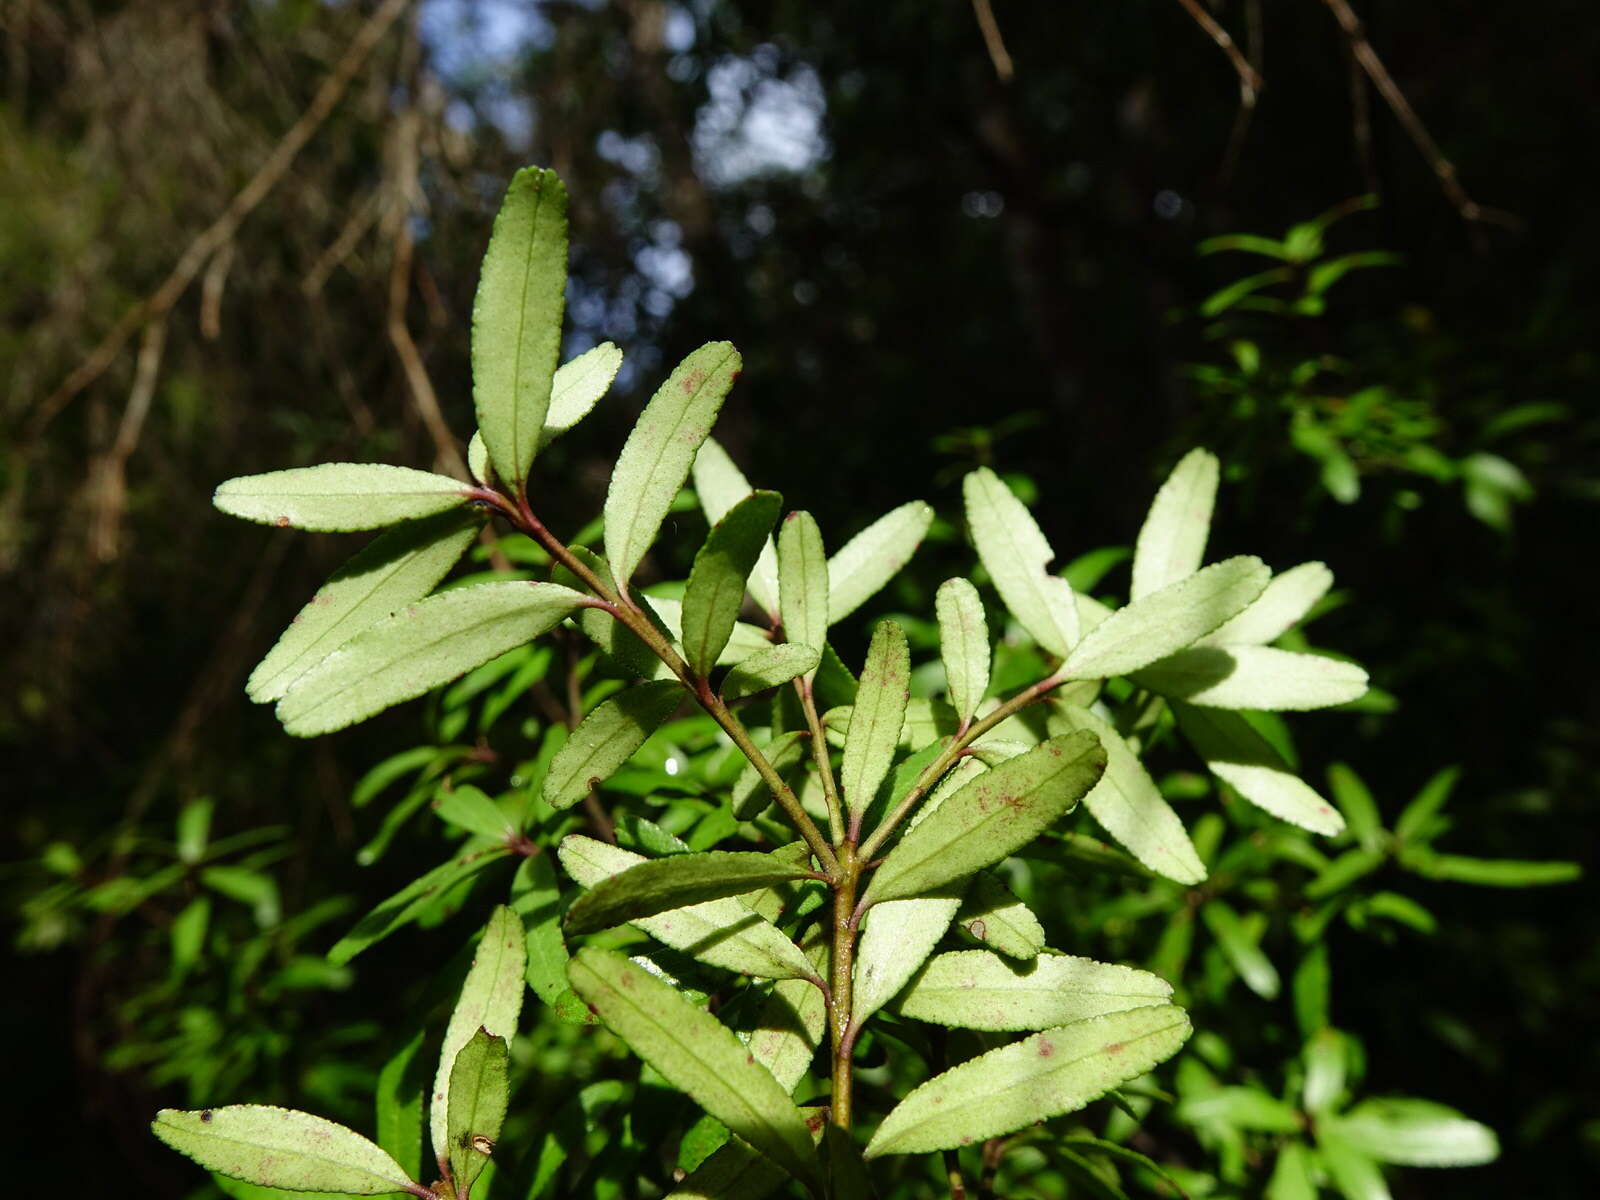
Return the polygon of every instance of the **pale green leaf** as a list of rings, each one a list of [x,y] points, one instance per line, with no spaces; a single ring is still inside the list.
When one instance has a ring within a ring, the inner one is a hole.
[[[788,513],[781,527],[777,544],[777,562],[779,577],[779,601],[784,635],[788,640],[820,648],[825,643],[829,612],[828,569],[822,537],[814,518],[806,511]]]
[[[940,649],[950,700],[962,721],[971,721],[988,688],[991,666],[991,652],[987,625],[981,600],[975,587],[962,577],[944,581],[936,595],[936,611],[940,633]]]
[[[1372,1159],[1329,1132],[1318,1128],[1318,1156],[1326,1168],[1333,1184],[1344,1200],[1392,1200],[1392,1195],[1385,1182],[1380,1168]]]
[[[1080,1108],[1119,1085],[1141,1075],[1176,1052],[1190,1034],[1190,1021],[1181,1009],[1168,1005],[1156,1005],[1092,1018],[1051,1029],[981,1055],[916,1087],[883,1121],[866,1149],[867,1157],[933,1151],[981,1142]]]
[[[812,875],[810,867],[764,853],[711,851],[646,860],[596,884],[569,909],[563,923],[570,934],[590,933],[684,907],[733,896]]]
[[[1260,596],[1246,609],[1200,640],[1201,645],[1266,645],[1276,640],[1300,621],[1331,587],[1333,580],[1332,572],[1321,562],[1307,562],[1273,577]]]
[[[1157,976],[1141,970],[1055,953],[1044,953],[1028,964],[1013,964],[983,949],[943,953],[930,959],[901,996],[896,1008],[904,1016],[943,1025],[997,1032],[1047,1029],[1106,1014],[1170,1003],[1173,988]]]
[[[472,313],[471,359],[474,401],[478,422],[494,471],[512,490],[521,491],[543,435],[560,348],[567,272],[567,193],[558,175],[552,170],[528,167],[514,175],[496,218],[483,263]]]
[[[498,906],[491,914],[447,1026],[431,1096],[429,1121],[432,1143],[437,1158],[444,1161],[449,1155],[449,1118],[450,1076],[459,1053],[480,1030],[508,1041],[515,1035],[526,988],[525,935],[521,919],[506,906]]]
[[[656,393],[636,423],[615,464],[604,507],[606,556],[618,581],[624,588],[653,541],[740,371],[742,359],[730,343],[708,343],[685,358]]]
[[[1107,759],[1093,734],[1085,732],[1053,738],[971,780],[901,838],[872,877],[863,904],[924,894],[997,862],[1033,840],[1072,808],[1099,778]]]
[[[991,872],[981,872],[977,876],[955,920],[955,926],[965,934],[1000,953],[1016,959],[1031,960],[1045,948],[1045,938],[1043,928],[1036,915]]]
[[[771,802],[772,797],[764,779],[753,764],[747,764],[734,784],[731,795],[731,806],[735,817],[743,821],[754,817]],[[806,750],[808,731],[796,730],[779,734],[762,747],[763,754],[774,769],[780,772],[792,766],[800,760]],[[727,697],[726,683],[723,696]]]
[[[1200,906],[1200,915],[1214,937],[1223,954],[1249,988],[1264,999],[1274,1000],[1280,991],[1280,976],[1275,966],[1260,947],[1258,939],[1232,909],[1224,901],[1213,899]]]
[[[471,785],[459,785],[450,791],[441,791],[433,806],[435,813],[440,819],[471,832],[502,841],[515,831],[513,824],[499,805],[478,788]]]
[[[1132,570],[1131,597],[1135,602],[1197,572],[1203,559],[1219,480],[1219,461],[1208,451],[1196,448],[1181,459],[1157,493],[1137,539]]]
[[[858,828],[892,764],[899,743],[909,697],[910,668],[909,651],[904,632],[892,621],[884,620],[876,626],[870,644],[847,734],[838,782],[854,828]]]
[[[792,1093],[807,1073],[826,1028],[826,996],[811,980],[789,979],[776,981],[758,1012],[746,1041],[750,1055],[770,1072],[784,1090]],[[815,927],[801,945],[821,976],[825,974],[830,949],[826,926]]]
[[[224,513],[258,523],[317,531],[350,531],[374,529],[431,516],[459,507],[469,498],[466,485],[453,478],[404,467],[379,464],[331,463],[229,479],[216,488],[212,502]]]
[[[764,652],[772,647],[773,643],[767,631],[745,622],[736,622],[727,644],[717,659],[717,665],[726,666],[737,665],[756,654]],[[652,596],[647,600],[674,643],[681,640],[682,620],[682,605],[678,600],[662,596]],[[644,604],[646,597],[635,597],[636,602]]]
[[[578,612],[576,619],[579,628],[610,659],[627,673],[646,680],[675,679],[670,669],[636,634],[609,612],[597,607],[585,607]],[[570,551],[611,591],[616,592],[616,583],[604,558],[583,546],[571,546]],[[670,641],[677,641],[677,632],[669,627],[656,606],[662,602],[639,595],[632,598],[649,621]],[[558,563],[552,570],[552,581],[578,589],[584,586],[577,576]],[[675,620],[679,610],[673,608]]]
[[[830,558],[828,563],[829,597],[828,602],[829,624],[836,624],[884,587],[907,563],[924,537],[933,519],[933,509],[923,501],[911,501],[891,511],[855,536]]]
[[[1052,733],[1088,730],[1096,734],[1107,753],[1107,769],[1083,802],[1098,823],[1145,866],[1165,877],[1189,886],[1205,880],[1207,874],[1180,818],[1169,805],[1135,753],[1113,726],[1089,709],[1069,704],[1052,704],[1048,727]]]
[[[771,1073],[754,1061],[744,1045],[713,1016],[688,1002],[678,991],[617,953],[590,947],[578,952],[569,967],[569,982],[607,1026],[668,1081],[689,1096],[741,1138],[810,1186],[819,1183],[816,1160],[806,1120]]]
[[[1183,733],[1214,775],[1228,783],[1245,799],[1281,819],[1316,833],[1332,836],[1344,830],[1344,820],[1334,807],[1294,773],[1272,745],[1241,715],[1223,710],[1198,708],[1175,702],[1172,708]]]
[[[489,582],[442,592],[406,606],[367,628],[297,679],[277,705],[277,714],[288,733],[298,736],[314,736],[338,730],[415,697],[549,631],[585,599],[580,594],[557,584],[518,582]]]
[[[1264,1193],[1264,1200],[1318,1200],[1318,1189],[1312,1170],[1312,1152],[1303,1142],[1289,1141],[1280,1148],[1274,1170]]]
[[[299,613],[250,676],[245,689],[252,700],[260,704],[280,699],[301,675],[357,634],[397,610],[427,595],[461,556],[480,526],[476,514],[452,512],[403,525],[379,536],[331,576]]]
[[[1309,710],[1347,703],[1361,697],[1368,689],[1368,674],[1355,664],[1321,655],[1305,654],[1259,646],[1206,645],[1187,648],[1137,671],[1132,678],[1142,687],[1196,705],[1229,709],[1278,710]]]
[[[714,524],[722,519],[731,508],[754,490],[720,444],[713,438],[707,438],[697,454],[692,470],[694,486],[708,521]],[[773,540],[768,537],[746,584],[750,595],[766,614],[775,622],[779,612],[779,586],[776,553]]]
[[[619,692],[591,711],[572,733],[553,760],[542,787],[543,798],[556,809],[564,809],[583,800],[592,787],[610,777],[635,754],[654,731],[672,714],[683,698],[683,686],[674,679],[642,683]]]
[[[556,370],[552,382],[549,405],[540,439],[541,447],[553,441],[581,421],[609,389],[623,361],[623,352],[611,342],[603,342],[566,363]]]
[[[852,1021],[858,1026],[900,993],[944,935],[961,902],[964,886],[956,882],[926,896],[888,901],[874,905],[864,917],[855,958],[852,991]]]
[[[816,977],[813,966],[790,938],[735,897],[706,902],[640,919],[632,924],[652,937],[703,962],[741,974],[775,979]],[[562,840],[557,852],[564,870],[581,885],[589,888],[646,860],[642,855],[580,835],[571,835]]]
[[[481,431],[475,431],[468,443],[467,457],[469,472],[475,481],[485,486],[494,486],[495,476],[488,457],[488,453]]]
[[[786,641],[744,659],[728,673],[722,684],[721,693],[724,699],[729,702],[763,691],[815,670],[820,661],[820,653],[809,646]]]
[[[416,1178],[421,1175],[423,1156],[423,1124],[424,1096],[427,1084],[419,1057],[425,1034],[418,1032],[388,1060],[380,1071],[375,1092],[376,1133],[379,1145],[393,1156],[410,1177]]]
[[[688,665],[700,675],[708,674],[727,645],[744,600],[746,581],[781,509],[781,498],[776,492],[756,491],[739,502],[713,527],[693,563],[681,603],[682,641]]]
[[[162,1109],[152,1124],[154,1134],[167,1145],[209,1170],[268,1187],[307,1191],[329,1191],[360,1195],[377,1195],[401,1190],[410,1180],[391,1156],[369,1140],[341,1125],[306,1113],[263,1105],[237,1105],[193,1111]]]
[[[967,475],[963,487],[967,519],[974,545],[1007,608],[1041,647],[1056,656],[1068,656],[1079,636],[1077,609],[1070,584],[1046,571],[1055,554],[1027,509],[993,471],[982,468]]]
[[[449,1160],[457,1194],[466,1195],[489,1162],[504,1121],[509,1098],[509,1049],[507,1040],[480,1028],[459,1051],[449,1074],[447,1108]]]
[[[1254,1087],[1242,1086],[1215,1087],[1183,1099],[1177,1107],[1176,1114],[1185,1124],[1226,1126],[1236,1129],[1282,1134],[1299,1132],[1302,1127],[1299,1115],[1292,1106]]]
[[[1269,571],[1259,559],[1242,555],[1197,571],[1112,613],[1080,642],[1063,665],[1062,672],[1068,678],[1103,678],[1128,674],[1183,649],[1241,611],[1259,595],[1269,579]]]
[[[1494,1130],[1444,1105],[1420,1099],[1387,1098],[1366,1100],[1336,1118],[1325,1118],[1329,1133],[1357,1151],[1383,1163],[1421,1167],[1453,1167],[1477,1165],[1494,1161],[1500,1151]]]

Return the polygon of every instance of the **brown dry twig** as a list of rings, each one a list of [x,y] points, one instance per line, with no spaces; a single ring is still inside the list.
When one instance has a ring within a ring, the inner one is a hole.
[[[1226,182],[1236,165],[1265,81],[1257,65],[1246,56],[1232,37],[1215,19],[1199,0],[1178,0],[1193,20],[1222,51],[1234,69],[1238,80],[1240,100],[1219,175]]]
[[[989,0],[972,0],[972,6],[984,40],[986,48],[1000,82],[1010,84],[1015,74],[1014,64],[1005,44]]]

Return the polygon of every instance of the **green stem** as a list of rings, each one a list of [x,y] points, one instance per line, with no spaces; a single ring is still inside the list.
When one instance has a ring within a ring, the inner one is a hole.
[[[854,952],[858,930],[853,919],[858,884],[864,860],[858,857],[853,846],[846,842],[840,845],[840,871],[834,888],[831,987],[829,1006],[832,1058],[831,1122],[838,1127],[848,1131],[852,1121],[852,1068],[854,1040],[851,1020]]]

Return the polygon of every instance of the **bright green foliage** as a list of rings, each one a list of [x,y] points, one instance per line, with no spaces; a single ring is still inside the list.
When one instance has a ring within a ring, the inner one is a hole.
[[[874,905],[866,914],[856,955],[851,1017],[861,1023],[899,994],[943,937],[960,904],[963,890],[960,884],[948,884],[943,888],[917,898],[885,901]]]
[[[940,632],[940,648],[951,702],[963,722],[972,718],[987,691],[991,665],[988,629],[980,597],[971,582],[956,577],[942,584],[937,593],[936,606]]]
[[[1009,610],[1043,649],[1062,658],[1069,654],[1078,640],[1078,614],[1070,585],[1046,570],[1055,553],[1025,507],[999,477],[986,468],[969,474],[963,484],[967,519],[975,549]]]
[[[1493,1131],[1448,1107],[1425,1100],[1395,1098],[1363,1101],[1328,1125],[1327,1134],[1379,1162],[1426,1167],[1468,1166],[1492,1161],[1498,1154],[1498,1143]]]
[[[862,674],[845,744],[838,782],[852,820],[858,825],[890,769],[899,742],[909,696],[910,658],[904,633],[893,621],[882,621],[875,629]]]
[[[1333,573],[1321,562],[1308,562],[1274,576],[1258,598],[1246,609],[1201,639],[1198,644],[1230,646],[1265,645],[1275,641],[1304,618],[1332,586]]]
[[[1337,811],[1293,772],[1267,740],[1243,717],[1221,710],[1207,710],[1176,703],[1173,708],[1183,732],[1214,774],[1234,787],[1245,799],[1279,818],[1318,833],[1332,835],[1342,831],[1344,823]]]
[[[540,439],[541,448],[574,426],[588,414],[609,389],[623,361],[623,352],[612,343],[605,341],[557,368],[552,381],[549,405]]]
[[[447,1108],[447,1139],[450,1165],[458,1196],[465,1195],[486,1166],[502,1127],[509,1099],[508,1046],[506,1039],[481,1029],[459,1050],[450,1072]]]
[[[590,948],[580,951],[568,969],[573,988],[638,1055],[740,1137],[796,1177],[809,1183],[817,1180],[817,1167],[805,1119],[770,1073],[752,1061],[745,1047],[715,1018],[690,1004],[678,991],[613,952]]]
[[[950,1026],[999,1032],[1046,1029],[1110,1013],[1170,1002],[1172,986],[1148,972],[1061,954],[1042,954],[1032,963],[1021,967],[982,949],[941,954],[929,960],[898,1001],[897,1009],[904,1016]]]
[[[715,438],[708,437],[697,454],[692,469],[693,484],[708,521],[714,524],[720,521],[733,506],[753,491],[746,478]],[[776,551],[770,536],[764,544],[747,584],[750,595],[766,614],[776,620],[779,608],[779,586]]]
[[[496,475],[519,491],[525,483],[544,430],[559,353],[567,271],[567,197],[564,185],[554,171],[530,167],[518,172],[510,184],[486,251],[473,310],[472,348],[473,392],[480,430]]]
[[[208,1169],[269,1187],[297,1190],[334,1191],[358,1195],[376,1195],[397,1191],[411,1181],[395,1160],[376,1145],[347,1128],[310,1114],[264,1105],[238,1105],[190,1112],[162,1109],[151,1127],[162,1141]]]
[[[821,534],[813,517],[804,511],[790,513],[784,520],[777,543],[777,564],[779,576],[779,603],[785,636],[790,641],[820,648],[826,640],[829,612],[829,573]]]
[[[740,895],[811,874],[809,867],[787,862],[773,855],[737,852],[709,852],[647,860],[596,884],[568,910],[564,923],[569,934],[589,933],[711,900]]]
[[[815,670],[820,661],[820,654],[810,646],[793,643],[781,643],[744,659],[728,673],[723,682],[721,692],[724,699],[731,702],[768,689]]]
[[[1131,598],[1137,601],[1199,571],[1208,537],[1219,479],[1219,463],[1215,456],[1203,449],[1194,449],[1179,462],[1156,495],[1137,539],[1132,569]]]
[[[1190,647],[1136,672],[1134,678],[1143,686],[1167,696],[1205,707],[1265,710],[1307,710],[1347,703],[1358,699],[1367,692],[1367,673],[1356,665],[1338,659],[1255,646],[1212,646]]]
[[[879,591],[909,561],[933,521],[933,508],[922,501],[912,501],[883,516],[849,541],[828,560],[829,606],[829,625],[838,623]]]
[[[1046,940],[1043,927],[1035,914],[1022,902],[991,872],[980,872],[974,879],[968,894],[956,916],[956,926],[963,934],[1003,955],[1020,960],[1031,960],[1044,949]]]
[[[421,1176],[424,1134],[423,1124],[425,1079],[421,1077],[421,1050],[425,1034],[419,1032],[385,1063],[379,1075],[375,1098],[377,1143],[413,1178]]]
[[[683,691],[676,681],[667,680],[641,684],[623,691],[592,711],[571,735],[554,758],[543,785],[544,800],[556,808],[566,808],[582,800],[592,786],[607,779],[630,758],[679,705]]]
[[[403,467],[374,464],[337,463],[290,469],[228,480],[215,488],[214,505],[225,513],[262,524],[318,531],[369,530],[427,517],[461,506],[469,498],[465,484],[448,477]]]
[[[684,594],[682,609],[682,639],[688,664],[700,674],[709,674],[728,642],[744,599],[745,585],[781,508],[781,498],[776,492],[758,491],[740,501],[715,525],[695,559]]]

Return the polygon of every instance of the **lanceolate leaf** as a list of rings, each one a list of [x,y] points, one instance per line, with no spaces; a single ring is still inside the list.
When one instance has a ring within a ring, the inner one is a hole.
[[[479,523],[476,514],[453,512],[405,524],[379,536],[331,576],[296,617],[248,679],[247,694],[259,704],[280,699],[302,674],[350,639],[380,619],[428,594],[459,558],[476,533]]]
[[[153,1133],[170,1147],[212,1171],[269,1187],[308,1191],[329,1191],[360,1195],[377,1195],[401,1190],[411,1180],[388,1153],[348,1128],[307,1113],[261,1105],[236,1105],[195,1111],[163,1109],[152,1124]]]
[[[1277,817],[1317,833],[1332,836],[1343,830],[1345,822],[1335,808],[1289,769],[1288,765],[1266,739],[1240,714],[1217,709],[1203,709],[1176,702],[1172,707],[1182,732],[1214,775],[1231,785],[1245,799]]]
[[[694,560],[682,601],[682,640],[688,664],[700,675],[709,673],[728,642],[743,602],[747,579],[781,509],[781,498],[776,492],[757,491],[739,502],[714,526]]]
[[[492,486],[496,478],[488,457],[488,452],[480,431],[475,431],[468,443],[467,459],[469,472],[474,480],[486,486]]]
[[[625,586],[656,536],[741,367],[741,357],[730,343],[710,343],[693,352],[675,369],[644,410],[616,461],[604,508],[606,555],[619,584]]]
[[[296,736],[314,736],[338,730],[412,698],[548,631],[583,601],[581,594],[551,583],[492,582],[447,591],[418,601],[369,627],[297,679],[277,705],[277,715],[287,731]]]
[[[866,1149],[866,1157],[940,1150],[983,1141],[1080,1108],[1119,1085],[1142,1074],[1172,1055],[1186,1041],[1191,1025],[1182,1010],[1169,1005],[1157,1005],[1101,1016],[1050,1029],[975,1058],[917,1087],[886,1117]]]
[[[808,512],[791,512],[785,519],[778,538],[777,559],[780,586],[779,599],[784,635],[788,640],[820,648],[825,644],[829,610],[828,571],[822,537],[814,519]]]
[[[1492,1129],[1446,1106],[1425,1100],[1391,1098],[1364,1101],[1337,1118],[1327,1118],[1328,1132],[1355,1150],[1380,1162],[1417,1167],[1443,1167],[1476,1165],[1493,1161],[1499,1154],[1498,1140]]]
[[[734,785],[731,797],[732,810],[736,818],[743,820],[752,818],[765,808],[772,800],[771,792],[753,764],[746,764]],[[762,748],[764,756],[775,770],[781,772],[797,763],[803,755],[809,733],[796,730],[779,734]],[[728,694],[725,684],[724,695]]]
[[[490,1160],[503,1123],[509,1098],[508,1041],[480,1028],[457,1054],[449,1076],[447,1109],[449,1160],[457,1194],[462,1195],[471,1187]]]
[[[1065,658],[1078,639],[1077,610],[1069,583],[1046,572],[1054,552],[1026,508],[995,473],[984,467],[967,475],[963,485],[966,513],[975,548],[1008,609],[1039,644],[1051,653]]]
[[[829,561],[829,624],[836,624],[882,588],[908,561],[925,535],[933,519],[933,509],[923,501],[912,501],[891,511],[846,543]]]
[[[1086,729],[1097,735],[1108,756],[1106,771],[1083,801],[1098,823],[1146,867],[1181,884],[1197,884],[1206,878],[1206,870],[1192,844],[1183,823],[1168,804],[1138,758],[1115,728],[1090,710],[1061,702],[1053,705],[1048,727],[1053,734]]]
[[[541,448],[584,419],[609,388],[623,361],[623,352],[612,343],[605,342],[590,349],[557,369],[553,378],[549,405],[540,439]]]
[[[586,947],[569,965],[569,979],[574,989],[636,1054],[741,1138],[810,1186],[819,1182],[812,1139],[803,1116],[771,1074],[751,1058],[744,1045],[714,1017],[689,1003],[678,991],[615,952]]]
[[[1048,952],[1027,965],[1013,964],[983,949],[940,954],[929,960],[902,995],[897,1008],[904,1016],[944,1025],[997,1032],[1047,1029],[1111,1013],[1170,1003],[1173,988],[1162,979],[1146,971]]]
[[[746,1044],[750,1055],[770,1072],[783,1090],[792,1093],[809,1069],[826,1027],[826,1001],[823,991],[809,980],[789,979],[776,982],[758,1013]],[[803,948],[821,976],[826,976],[829,945],[824,926],[816,926],[803,943]]]
[[[525,991],[525,937],[522,922],[509,908],[500,905],[491,914],[447,1027],[430,1102],[430,1132],[436,1157],[444,1161],[450,1154],[448,1134],[451,1072],[461,1051],[480,1030],[508,1041],[515,1034]]]
[[[975,778],[946,799],[926,819],[907,831],[873,875],[863,903],[920,895],[1000,861],[1050,827],[1096,783],[1107,759],[1093,734],[1084,732],[1053,738]]]
[[[880,903],[869,910],[864,919],[854,967],[851,1018],[858,1025],[894,998],[926,960],[945,933],[960,904],[964,888],[957,882],[926,896]]]
[[[1083,638],[1062,667],[1067,678],[1103,678],[1130,673],[1186,647],[1244,609],[1263,591],[1270,574],[1258,558],[1240,556],[1211,566],[1145,596],[1116,611]]]
[[[991,660],[987,625],[981,600],[975,587],[963,578],[952,578],[941,585],[936,596],[936,610],[940,633],[940,649],[951,703],[963,721],[970,721],[988,688]]]
[[[713,851],[647,860],[596,884],[569,909],[564,921],[569,934],[589,933],[703,902],[738,895],[812,874],[809,867],[763,853]]]
[[[327,958],[335,966],[344,965],[366,949],[416,917],[445,893],[503,858],[508,851],[503,847],[496,847],[483,852],[470,851],[434,868],[381,903],[359,921],[353,929],[330,949]]]
[[[1333,574],[1321,562],[1308,562],[1273,577],[1264,591],[1250,606],[1201,640],[1202,645],[1266,645],[1276,640],[1301,620],[1332,586]]]
[[[717,659],[717,664],[725,666],[739,664],[756,654],[770,649],[773,644],[766,631],[744,622],[736,622],[727,644]],[[636,596],[634,602],[644,604],[647,600],[674,642],[681,640],[682,620],[682,606],[678,600],[659,596],[650,597]]]
[[[693,485],[709,522],[714,524],[722,519],[731,508],[753,490],[743,474],[714,438],[707,438],[697,455],[692,470]],[[779,610],[779,590],[776,551],[770,536],[765,542],[746,587],[750,595],[768,616],[775,621]]]
[[[423,1156],[423,1111],[427,1080],[419,1056],[425,1036],[420,1031],[386,1063],[379,1074],[375,1097],[377,1141],[412,1178],[421,1175]]]
[[[1304,654],[1258,646],[1206,646],[1190,647],[1138,671],[1134,680],[1145,688],[1197,705],[1230,709],[1283,710],[1308,710],[1346,703],[1359,698],[1367,691],[1367,673],[1355,664],[1320,655]]]
[[[1137,540],[1132,572],[1131,598],[1136,601],[1198,571],[1203,558],[1218,484],[1219,464],[1215,456],[1202,449],[1194,449],[1181,460],[1159,490]]]
[[[884,620],[875,628],[860,681],[843,754],[838,782],[854,826],[858,826],[890,768],[899,742],[909,696],[910,661],[905,634],[893,621]]]
[[[542,797],[556,809],[565,809],[585,798],[591,787],[610,777],[633,755],[677,707],[683,696],[682,686],[675,679],[642,683],[618,693],[587,714],[552,761],[543,785]]]
[[[520,491],[537,451],[547,417],[560,346],[567,270],[567,194],[555,171],[529,167],[515,174],[496,219],[483,264],[474,304],[471,349],[474,400],[480,428],[493,468],[501,480]]]
[[[215,488],[214,504],[222,512],[258,523],[317,531],[348,531],[374,529],[434,515],[460,506],[468,500],[467,486],[457,479],[404,467],[378,464],[332,463],[230,479]]]
[[[742,1142],[731,1142],[717,1151],[686,1178],[667,1196],[666,1200],[764,1200],[788,1182],[789,1176],[781,1168]]]
[[[776,927],[734,897],[697,904],[633,921],[634,926],[652,937],[703,962],[742,974],[775,979],[815,977],[815,969],[796,945]],[[579,835],[570,835],[561,842],[557,855],[568,874],[584,887],[591,887],[646,860],[642,855]]]
[[[818,651],[809,646],[796,643],[782,643],[744,659],[728,673],[721,687],[722,698],[730,702],[773,687],[816,669],[821,659]]]
[[[669,668],[629,629],[608,612],[596,607],[584,607],[576,617],[579,628],[597,647],[626,672],[645,680],[674,678]],[[572,546],[571,552],[609,588],[615,591],[616,583],[604,558],[581,546]],[[634,601],[652,623],[672,641],[677,641],[677,633],[670,629],[655,607],[657,602],[635,595]],[[558,563],[552,573],[552,581],[568,586],[582,586],[577,577]]]
[[[1213,898],[1200,908],[1200,914],[1226,958],[1249,988],[1264,999],[1273,1000],[1280,990],[1280,977],[1274,965],[1260,947],[1258,938],[1225,902]]]
[[[956,927],[972,938],[1000,953],[1016,959],[1031,960],[1044,949],[1045,941],[1043,928],[1036,915],[991,872],[981,872],[977,876],[955,920]]]
[[[554,1005],[568,989],[564,970],[569,958],[561,930],[560,893],[549,854],[541,853],[523,860],[513,881],[511,906],[522,919],[524,926],[528,984],[546,1004]]]

